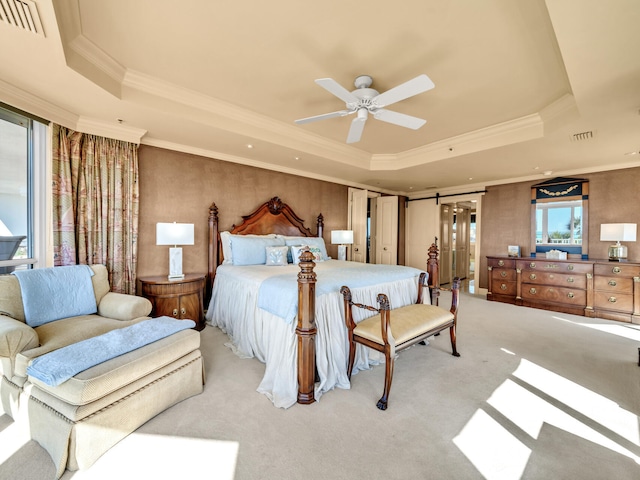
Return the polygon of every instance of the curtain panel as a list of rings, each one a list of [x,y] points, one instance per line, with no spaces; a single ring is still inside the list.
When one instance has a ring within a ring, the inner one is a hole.
[[[112,292],[135,294],[136,278],[139,202],[138,173],[138,145],[78,132],[53,124],[53,201],[54,264],[58,266],[80,264],[103,264],[107,266]]]

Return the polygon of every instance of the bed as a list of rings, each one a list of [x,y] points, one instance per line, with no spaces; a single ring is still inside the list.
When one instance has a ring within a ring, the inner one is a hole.
[[[209,210],[209,263],[207,279],[208,305],[206,320],[209,325],[217,326],[229,336],[228,346],[240,357],[254,357],[265,364],[265,373],[256,391],[266,395],[276,407],[287,408],[296,403],[311,404],[332,388],[350,388],[347,372],[348,345],[340,286],[345,284],[350,286],[355,301],[375,305],[377,293],[387,293],[393,306],[402,306],[417,301],[417,279],[421,271],[410,267],[373,265],[329,259],[319,246],[324,245],[322,238],[324,223],[321,213],[317,218],[315,233],[308,229],[292,208],[274,196],[226,232],[218,231],[218,209],[213,203]],[[377,353],[363,347],[358,350],[353,373],[381,362]],[[437,286],[437,247],[432,245],[427,263],[430,287]],[[277,250],[282,254],[294,250],[294,255],[284,262]],[[259,263],[259,257],[264,249],[268,253],[266,262]],[[432,295],[423,295],[429,302],[436,289],[430,288]],[[299,255],[299,264],[289,263]]]

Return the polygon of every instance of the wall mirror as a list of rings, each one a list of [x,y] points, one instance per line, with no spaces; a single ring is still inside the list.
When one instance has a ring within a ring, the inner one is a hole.
[[[556,178],[545,182],[532,186],[531,197],[531,257],[545,256],[551,250],[563,252],[569,257],[587,259],[588,255],[588,180],[568,178]]]

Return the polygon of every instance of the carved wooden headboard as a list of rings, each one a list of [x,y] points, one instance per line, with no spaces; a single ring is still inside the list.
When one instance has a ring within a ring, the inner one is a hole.
[[[310,229],[305,227],[304,222],[287,204],[283,203],[279,197],[275,196],[260,206],[252,213],[242,217],[243,221],[238,225],[233,225],[229,231],[233,234],[245,235],[250,234],[257,234],[261,235],[274,233],[291,236],[322,237],[324,224],[322,213],[318,215],[315,235]],[[218,208],[213,202],[209,208],[209,225],[208,266],[206,298],[210,296],[216,269],[223,259],[218,226]]]

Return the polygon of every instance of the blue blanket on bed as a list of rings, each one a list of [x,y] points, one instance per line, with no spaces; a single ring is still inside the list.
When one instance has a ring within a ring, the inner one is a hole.
[[[154,319],[146,320],[124,328],[119,329],[69,345],[36,358],[27,368],[27,374],[51,386],[57,386],[82,371],[116,357],[171,335],[179,331],[195,327],[195,322],[191,320],[179,320],[165,316]]]
[[[91,278],[94,274],[90,267],[86,265],[74,265],[48,268],[16,271],[12,272],[17,278],[20,285],[26,322],[29,326],[34,327],[53,321],[74,316],[92,314],[98,312]]]
[[[420,276],[421,270],[404,266],[367,264],[366,266],[348,267],[321,272],[317,272],[316,295],[319,296],[327,293],[338,292],[343,285],[347,285],[351,289],[359,288],[416,277]],[[261,283],[258,295],[258,307],[284,319],[288,324],[297,316],[298,304],[297,274],[284,274],[271,277]]]

